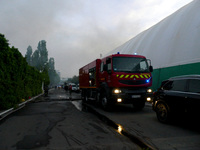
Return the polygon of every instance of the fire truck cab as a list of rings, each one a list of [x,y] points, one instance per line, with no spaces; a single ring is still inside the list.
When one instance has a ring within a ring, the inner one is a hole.
[[[120,54],[113,54],[102,59],[98,59],[79,69],[79,82],[82,93],[81,93],[83,101],[86,102],[90,100],[95,100],[97,104],[101,104],[105,110],[109,110],[114,104],[118,103],[133,104],[134,108],[139,110],[143,108],[145,105],[146,100],[151,100],[152,94],[152,90],[148,88],[152,86],[152,77],[151,72],[154,70],[150,63],[148,63],[146,58],[140,55]]]

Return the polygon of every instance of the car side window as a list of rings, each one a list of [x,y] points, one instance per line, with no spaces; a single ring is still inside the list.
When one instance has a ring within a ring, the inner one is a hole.
[[[163,88],[164,90],[179,91],[185,91],[186,84],[187,80],[173,80],[175,81],[170,81],[165,84]]]
[[[165,86],[163,86],[163,90],[171,90],[172,88],[173,81],[170,81],[166,83],[161,83]]]
[[[196,79],[193,79],[189,81],[189,92],[196,93],[200,93],[200,80]]]
[[[187,80],[174,80],[174,82],[173,82],[171,90],[176,91],[180,91],[184,92],[186,87],[186,84]]]

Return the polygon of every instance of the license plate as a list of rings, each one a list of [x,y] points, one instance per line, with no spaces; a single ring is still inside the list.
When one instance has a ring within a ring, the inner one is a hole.
[[[141,95],[132,95],[132,98],[141,98]]]

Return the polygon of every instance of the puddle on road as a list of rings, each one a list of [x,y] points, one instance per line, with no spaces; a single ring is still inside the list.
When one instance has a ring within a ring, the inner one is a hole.
[[[49,92],[47,96],[42,97],[43,100],[48,101],[68,101],[73,100],[71,101],[76,100],[80,100],[81,98],[81,94],[79,93],[72,92],[71,99],[70,96],[69,92],[64,90],[65,89],[51,89],[53,90],[49,90]]]

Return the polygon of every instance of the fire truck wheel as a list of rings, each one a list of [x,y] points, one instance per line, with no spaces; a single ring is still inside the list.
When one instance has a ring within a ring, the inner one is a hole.
[[[88,102],[88,97],[86,95],[84,98],[84,102],[88,103],[86,102]]]
[[[88,101],[88,97],[86,92],[85,90],[82,94],[82,99],[84,103],[87,103]]]
[[[101,104],[104,110],[109,111],[111,107],[111,105],[107,97],[106,93],[103,93],[101,101]]]
[[[96,103],[95,101],[96,106],[102,105],[101,104],[101,96],[99,92],[97,92],[96,97]]]

